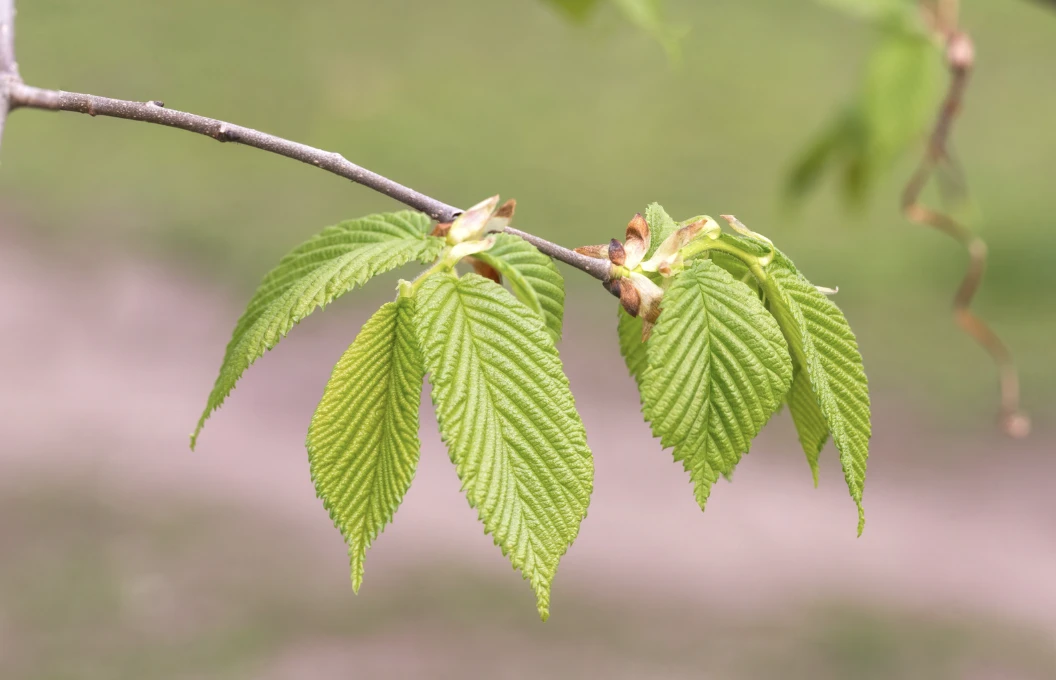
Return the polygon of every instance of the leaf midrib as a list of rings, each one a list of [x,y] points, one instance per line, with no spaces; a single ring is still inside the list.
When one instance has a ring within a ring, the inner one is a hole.
[[[525,463],[532,471],[541,486],[546,486],[542,484],[543,478],[539,473],[536,465],[528,458],[521,456],[511,444],[506,433],[508,429],[518,430],[506,421],[505,426],[500,425],[501,441],[502,441],[505,454],[508,458],[512,457],[510,451],[512,450],[517,458],[525,461]],[[496,370],[496,365],[488,361],[483,358],[478,347],[477,343],[480,342],[489,347],[495,352],[499,354],[505,354],[485,339],[478,337],[473,331],[474,323],[467,323],[466,333],[468,336],[473,347],[474,354],[480,364],[489,366],[492,370]],[[578,503],[575,498],[575,491],[568,486],[565,481],[551,473],[547,475],[562,489],[562,494],[568,502],[568,507],[576,507]],[[561,435],[563,443],[568,450],[572,450],[575,448],[572,441],[566,435],[562,426],[554,420],[552,415],[541,410],[542,415],[546,417],[553,430]],[[489,405],[493,406],[496,404],[495,391],[499,387],[493,385],[488,375],[489,371],[480,371],[480,380],[486,384]],[[463,291],[462,287],[456,285],[456,293],[460,298],[460,304],[468,321],[471,321],[470,316],[467,311],[468,307],[462,301]],[[507,401],[523,415],[528,415],[516,399],[505,399]],[[506,420],[502,413],[496,410],[496,412],[501,422]],[[519,488],[518,493],[522,506],[524,503],[524,499]],[[514,475],[513,480],[519,485],[521,484],[520,480]],[[515,359],[510,358],[511,362],[518,363]],[[473,296],[482,299],[491,302],[485,298],[481,298],[478,296]],[[558,447],[554,446],[556,452]],[[525,418],[530,420],[535,418]],[[523,366],[520,367],[524,370]]]

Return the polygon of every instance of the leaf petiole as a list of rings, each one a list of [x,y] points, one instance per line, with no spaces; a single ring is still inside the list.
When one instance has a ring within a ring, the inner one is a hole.
[[[686,245],[681,251],[682,256],[687,260],[713,250],[731,255],[743,261],[758,278],[757,269],[761,272],[764,265],[762,258],[747,252],[720,237],[719,239],[697,239]]]

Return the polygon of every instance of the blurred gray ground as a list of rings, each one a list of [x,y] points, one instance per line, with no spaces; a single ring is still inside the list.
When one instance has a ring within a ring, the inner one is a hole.
[[[210,420],[195,454],[186,447],[241,303],[160,264],[85,250],[57,255],[0,229],[0,377],[0,677],[533,677],[613,677],[1056,678],[1056,503],[1047,491],[1056,472],[1051,414],[1037,414],[1037,432],[1024,443],[1002,439],[986,417],[957,433],[914,414],[896,395],[876,394],[875,434],[866,497],[868,524],[860,540],[834,450],[826,449],[820,488],[814,490],[786,414],[776,418],[738,469],[735,483],[719,485],[704,515],[695,505],[685,473],[650,437],[616,347],[610,304],[595,312],[599,291],[572,289],[562,352],[596,458],[596,490],[579,539],[561,564],[550,623],[537,621],[530,591],[480,529],[437,434],[429,399],[422,399],[422,463],[406,501],[368,556],[365,587],[358,598],[350,590],[344,545],[311,488],[303,444],[305,428],[331,367],[372,309],[363,301],[388,297],[394,278],[375,284],[356,301],[312,317],[251,369],[226,406]]]

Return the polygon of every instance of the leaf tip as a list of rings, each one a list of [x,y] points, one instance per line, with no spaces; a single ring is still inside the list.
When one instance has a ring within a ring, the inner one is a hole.
[[[190,451],[194,452],[196,448],[198,438],[204,426],[205,420],[208,418],[209,412],[208,409],[201,417],[194,430],[190,435],[189,440]]]
[[[864,529],[865,523],[865,519],[864,508],[861,501],[856,501],[857,504],[858,514],[857,537],[861,537]]]
[[[211,396],[205,409],[202,413],[196,425],[194,430],[190,436],[190,447],[191,451],[195,451],[198,439],[204,428],[206,422],[213,413],[218,408],[220,404],[216,404]]]

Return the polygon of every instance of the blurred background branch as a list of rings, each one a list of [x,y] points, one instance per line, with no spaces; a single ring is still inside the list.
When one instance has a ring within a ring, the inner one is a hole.
[[[10,109],[29,108],[53,111],[63,111],[157,124],[203,135],[220,142],[232,142],[286,157],[324,170],[357,183],[396,200],[441,222],[449,222],[459,214],[460,210],[348,161],[340,154],[315,148],[242,126],[194,114],[166,108],[161,101],[136,102],[83,94],[42,89],[15,82],[9,90]]]
[[[10,111],[10,88],[20,81],[14,47],[15,33],[14,21],[15,15],[14,0],[0,0],[0,143],[2,143],[3,134],[7,116]]]
[[[946,63],[949,74],[949,83],[918,168],[908,181],[903,191],[902,208],[907,218],[916,223],[936,229],[963,245],[970,258],[969,265],[955,295],[953,303],[955,322],[990,355],[999,372],[1001,408],[998,421],[1009,436],[1020,438],[1029,435],[1030,419],[1021,411],[1018,369],[1010,351],[991,326],[971,310],[971,305],[985,275],[988,249],[985,241],[951,214],[932,209],[921,202],[921,195],[930,180],[937,172],[946,174],[949,185],[957,189],[950,199],[966,203],[966,182],[949,149],[949,137],[956,118],[961,110],[975,60],[975,49],[972,39],[959,25],[959,1],[940,0],[936,2],[919,2],[926,23],[944,42]]]

